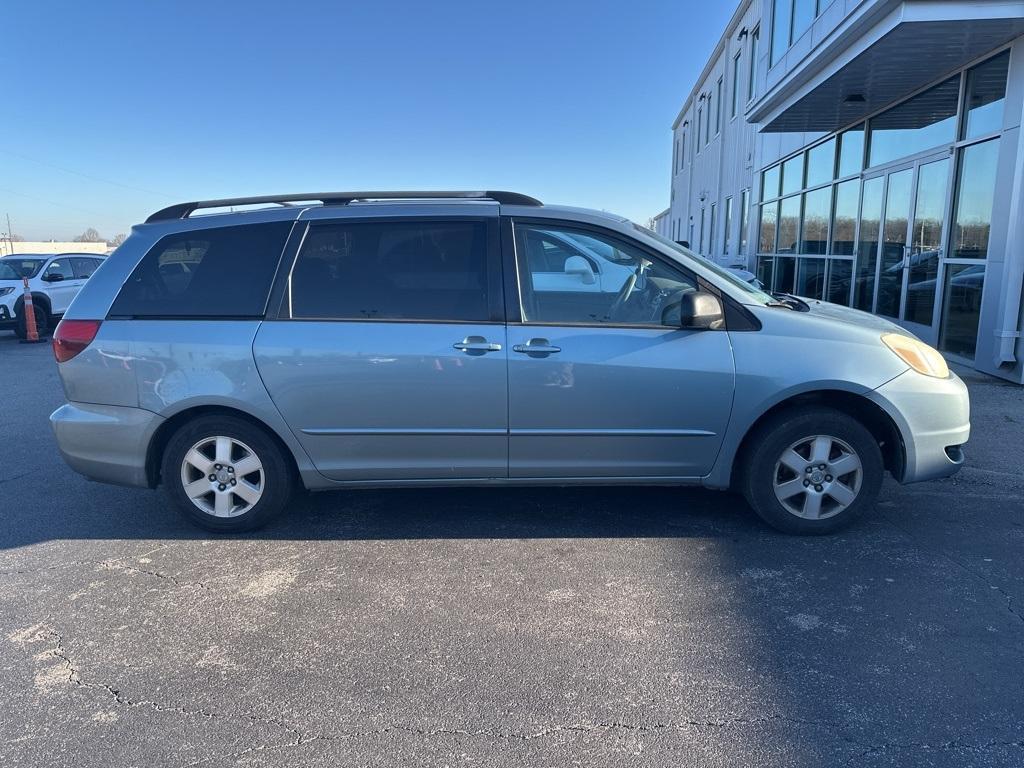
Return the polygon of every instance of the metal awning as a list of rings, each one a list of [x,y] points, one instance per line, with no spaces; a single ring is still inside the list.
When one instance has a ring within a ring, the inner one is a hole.
[[[834,56],[830,64],[816,69],[813,55],[800,72],[795,72],[752,108],[746,119],[762,123],[761,132],[814,131],[831,132],[867,116],[1024,34],[1024,18],[1014,18],[921,20],[901,21],[872,42],[868,40],[862,50]]]

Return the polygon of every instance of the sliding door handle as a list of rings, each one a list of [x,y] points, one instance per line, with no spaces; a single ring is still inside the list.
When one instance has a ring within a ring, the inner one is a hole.
[[[526,354],[532,356],[545,356],[560,352],[562,348],[550,344],[548,340],[544,338],[535,338],[530,340],[525,344],[518,344],[513,346],[513,351],[519,353]]]
[[[488,342],[483,336],[467,336],[464,340],[453,345],[454,349],[470,354],[483,354],[489,352],[500,351],[502,348],[501,344]]]

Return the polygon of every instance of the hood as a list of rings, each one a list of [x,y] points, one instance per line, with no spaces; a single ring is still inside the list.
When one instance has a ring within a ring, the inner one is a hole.
[[[898,333],[916,338],[911,332],[891,321],[874,314],[833,303],[800,297],[810,306],[810,314],[819,317],[827,318],[862,328],[872,328],[882,332]]]

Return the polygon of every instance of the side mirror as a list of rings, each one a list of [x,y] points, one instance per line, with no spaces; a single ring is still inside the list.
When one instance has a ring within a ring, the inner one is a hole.
[[[567,258],[564,265],[564,273],[579,276],[583,284],[588,285],[593,285],[596,281],[595,273],[589,262],[582,256],[575,255]]]
[[[710,293],[702,291],[694,291],[682,295],[680,302],[680,327],[689,330],[715,330],[723,328],[725,324],[724,309],[721,300],[716,296]]]
[[[48,282],[58,282],[64,279],[63,275],[59,273],[47,273],[42,277],[43,281]]]

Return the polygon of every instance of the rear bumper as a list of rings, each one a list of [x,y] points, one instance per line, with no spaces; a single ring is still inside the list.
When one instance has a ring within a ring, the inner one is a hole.
[[[970,434],[970,412],[968,391],[962,380],[954,374],[942,380],[907,371],[871,393],[869,397],[887,412],[899,428],[904,445],[905,465],[900,481],[904,483],[920,482],[951,476],[962,468],[964,461],[963,445],[968,441]]]
[[[50,419],[62,457],[71,468],[93,480],[121,485],[148,487],[146,468],[147,451],[151,438],[164,419],[155,413],[140,408],[79,403],[67,403],[51,414]]]

